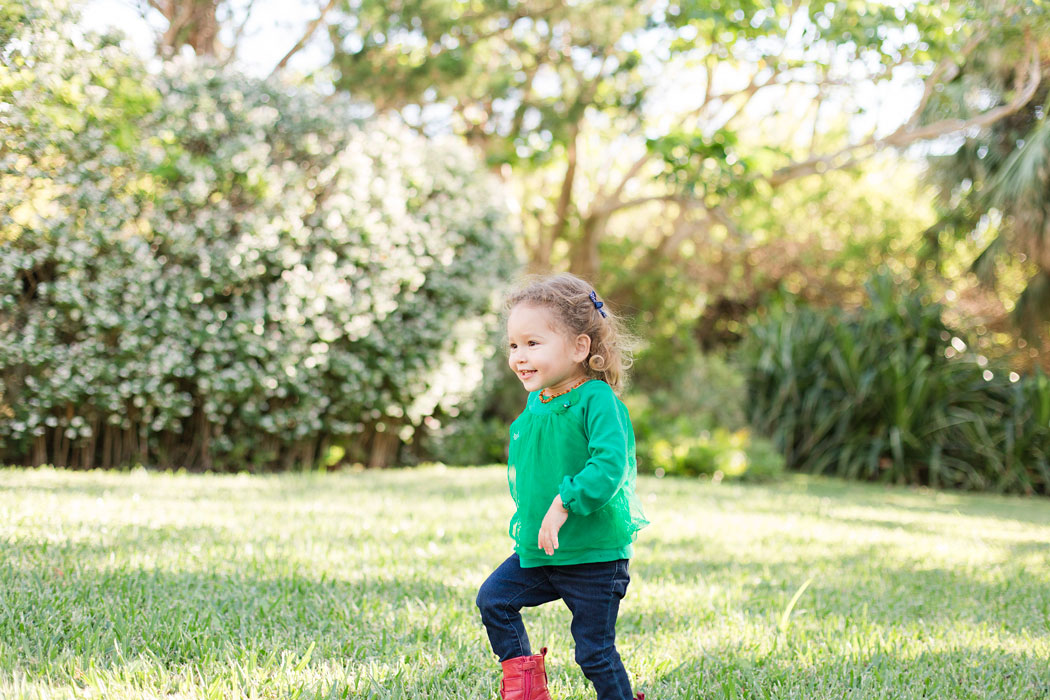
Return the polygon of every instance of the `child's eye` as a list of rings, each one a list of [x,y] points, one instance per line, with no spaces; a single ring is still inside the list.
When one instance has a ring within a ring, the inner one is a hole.
[[[536,341],[529,341],[529,345],[532,346],[537,344]]]

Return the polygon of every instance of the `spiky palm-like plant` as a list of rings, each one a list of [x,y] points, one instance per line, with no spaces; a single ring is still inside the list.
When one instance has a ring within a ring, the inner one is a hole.
[[[1034,343],[1046,343],[1050,309],[1050,118],[1050,39],[1041,39],[1041,85],[1023,109],[969,136],[953,154],[930,158],[931,174],[940,187],[942,218],[926,232],[927,258],[940,259],[946,241],[972,239],[984,246],[970,266],[981,282],[994,288],[1003,262],[1022,266],[1027,284],[1014,303],[1011,318],[1023,337]],[[1008,100],[1023,69],[1016,51],[1009,46],[995,46],[978,53],[935,100],[931,100],[925,115],[927,119],[939,119],[951,114],[964,118],[969,113]]]

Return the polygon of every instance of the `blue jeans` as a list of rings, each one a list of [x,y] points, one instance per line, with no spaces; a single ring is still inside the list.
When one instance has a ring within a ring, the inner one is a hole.
[[[533,655],[520,615],[521,607],[533,607],[559,599],[563,600],[572,614],[571,632],[576,645],[575,658],[585,675],[595,686],[598,700],[632,700],[632,691],[628,677],[615,646],[615,626],[620,601],[624,596],[630,580],[627,560],[571,565],[521,568],[518,555],[514,554],[492,573],[479,590],[477,602],[491,645],[501,662],[512,658]]]

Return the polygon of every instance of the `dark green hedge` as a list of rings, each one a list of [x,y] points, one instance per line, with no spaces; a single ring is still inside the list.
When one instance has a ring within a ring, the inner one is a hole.
[[[867,283],[868,303],[856,312],[822,311],[785,304],[775,305],[765,317],[753,323],[739,356],[747,369],[748,418],[757,429],[771,436],[784,452],[789,469],[856,479],[1004,492],[1050,494],[1050,381],[1042,371],[1022,377],[970,350],[962,335],[943,324],[941,305],[931,302],[925,290],[903,290],[889,276],[877,275]]]

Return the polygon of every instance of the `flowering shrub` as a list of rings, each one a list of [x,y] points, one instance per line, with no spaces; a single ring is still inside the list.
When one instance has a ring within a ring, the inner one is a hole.
[[[499,192],[460,142],[427,140],[397,122],[357,122],[348,101],[256,80],[194,60],[174,63],[151,75],[112,40],[78,36],[60,10],[31,7],[0,53],[0,261],[0,458],[8,462],[111,466],[132,463],[237,470],[315,464],[335,445],[379,465],[435,410],[451,415],[480,382],[481,358],[490,353],[494,293],[513,267],[508,226]]]

